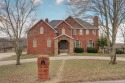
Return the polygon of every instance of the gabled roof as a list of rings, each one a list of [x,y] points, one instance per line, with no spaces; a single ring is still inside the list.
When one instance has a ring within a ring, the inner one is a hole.
[[[53,28],[58,28],[59,25],[64,22],[65,23],[69,26],[70,26],[71,29],[73,27],[69,24],[64,20],[65,21],[62,21],[57,25]]]
[[[48,23],[51,27],[55,28],[55,25],[56,27],[59,23],[63,21],[64,20],[53,20]]]
[[[56,39],[60,37],[65,35],[66,36],[72,39],[74,39],[74,38],[66,34],[62,34],[58,36],[53,39]]]
[[[51,25],[45,22],[45,21],[41,19],[40,21],[39,21],[28,30],[29,31],[38,24],[42,21],[52,29],[57,33],[57,31],[51,26],[49,26]]]
[[[74,18],[75,20],[81,24],[81,25],[87,29],[94,29],[92,28],[97,29],[98,29],[98,28],[91,24],[90,23],[86,22],[79,18]]]

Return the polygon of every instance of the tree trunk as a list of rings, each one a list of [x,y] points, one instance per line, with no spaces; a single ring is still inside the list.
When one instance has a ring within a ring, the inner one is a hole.
[[[16,65],[21,65],[20,60],[20,55],[22,54],[17,53]]]
[[[116,59],[116,51],[114,47],[114,44],[111,49],[111,54],[110,52],[111,56],[110,64],[114,64],[112,65],[117,64]]]

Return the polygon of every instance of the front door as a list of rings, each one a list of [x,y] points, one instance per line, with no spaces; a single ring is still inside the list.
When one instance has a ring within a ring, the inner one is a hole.
[[[68,51],[68,41],[64,40],[63,40],[59,42],[59,49],[60,53],[67,53]]]

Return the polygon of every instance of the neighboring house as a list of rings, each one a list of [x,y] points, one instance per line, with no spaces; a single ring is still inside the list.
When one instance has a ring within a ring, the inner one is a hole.
[[[8,38],[0,38],[0,53],[3,52],[14,52],[13,40],[9,40]],[[23,37],[20,41],[21,46],[23,46],[23,51],[26,51],[26,46],[27,48],[26,43],[26,39],[24,38]]]
[[[116,43],[114,46],[114,47],[117,51],[120,50],[124,52],[125,54],[125,44],[123,43]],[[104,53],[110,53],[111,51],[111,47],[105,46],[104,47]]]
[[[93,19],[94,22],[93,25],[90,24],[86,22],[79,18],[74,18],[70,16],[64,20],[53,20],[49,22],[48,18],[47,20],[46,18],[45,21],[41,20],[37,23],[30,29],[29,30],[27,36],[28,36],[27,41],[27,53],[30,54],[52,54],[59,55],[57,54],[66,52],[69,53],[73,53],[75,47],[80,47],[84,48],[85,53],[87,51],[87,47],[93,47],[98,48],[97,44],[98,36],[98,18],[96,15]]]

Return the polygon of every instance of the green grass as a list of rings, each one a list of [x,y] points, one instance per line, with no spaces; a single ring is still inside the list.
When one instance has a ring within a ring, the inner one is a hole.
[[[59,79],[58,83],[71,83],[81,82],[94,81],[111,80],[118,80],[125,79],[125,62],[118,62],[118,64],[114,65],[109,64],[109,62],[108,61],[94,60],[66,60],[62,69],[62,73],[60,77],[62,79]],[[41,82],[37,80],[37,63],[26,63],[19,66],[12,65],[0,66],[0,82],[3,83],[39,83]],[[56,83],[58,82],[51,82],[56,78],[58,78],[59,70],[61,66],[62,62],[63,61],[50,61],[50,79],[49,83]],[[41,83],[43,83],[42,81]]]
[[[122,72],[125,72],[125,65],[124,67],[125,63],[123,62],[118,62],[118,64],[117,65],[113,65],[109,64],[109,62],[108,61],[92,60],[70,60],[66,61],[66,62],[63,72],[63,76],[62,80],[63,78],[62,82],[77,82],[92,81],[96,81],[111,80],[118,80],[125,79],[125,73]]]
[[[0,83],[39,83],[37,76],[37,72],[38,74],[37,69],[37,63],[24,63],[26,64],[22,64],[21,66],[10,65],[4,66],[0,66]],[[52,80],[56,75],[58,73],[59,67],[61,63],[61,61],[51,61],[50,66],[50,74],[51,72],[50,76]]]
[[[72,56],[102,56],[109,57],[110,55],[111,54],[106,54],[94,53],[76,53]],[[117,57],[125,57],[125,54],[116,54]]]

